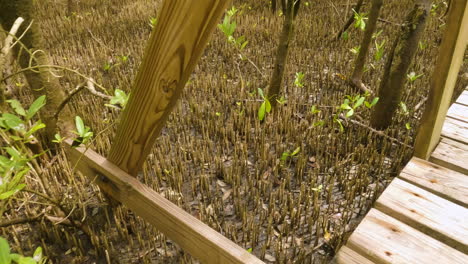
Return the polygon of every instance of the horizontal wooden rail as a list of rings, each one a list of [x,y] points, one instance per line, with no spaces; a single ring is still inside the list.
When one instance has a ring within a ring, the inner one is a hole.
[[[72,140],[66,142],[69,159],[76,168],[98,185],[107,194],[124,205],[158,229],[194,257],[205,263],[264,263],[247,251],[174,204],[109,161],[92,150],[83,147],[71,148]]]

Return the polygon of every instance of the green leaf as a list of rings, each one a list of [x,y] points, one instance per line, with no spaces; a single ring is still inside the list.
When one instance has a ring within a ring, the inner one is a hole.
[[[270,113],[271,111],[271,104],[269,100],[267,99],[266,98],[264,102],[265,104],[265,109],[266,113]]]
[[[400,102],[400,106],[401,106],[403,112],[406,114],[408,113],[408,110],[406,104],[404,102]]]
[[[379,100],[379,97],[375,97],[371,103],[371,107],[375,105],[376,105]]]
[[[25,187],[25,184],[21,184],[15,187],[15,188],[11,190],[0,194],[0,200],[4,200],[15,194]]]
[[[411,126],[409,122],[405,124],[406,129],[409,130],[411,129]]]
[[[297,155],[300,151],[301,150],[300,147],[297,147],[291,154],[291,156],[293,156]]]
[[[75,123],[78,135],[81,136],[83,136],[85,132],[85,127],[82,119],[80,118],[82,117],[76,116],[75,119]]]
[[[360,97],[356,103],[354,104],[353,109],[355,109],[363,104],[365,100],[365,97]]]
[[[38,121],[38,122],[34,124],[32,128],[25,134],[25,138],[29,138],[31,135],[37,131],[46,127],[47,126],[40,121]]]
[[[0,237],[0,264],[9,264],[11,263],[10,248],[7,240],[2,237]]]
[[[14,148],[12,147],[6,147],[5,149],[10,156],[14,158],[14,160],[21,160],[22,158],[21,153]]]
[[[264,119],[266,110],[266,102],[264,101],[261,105],[258,111],[258,118],[261,122]]]
[[[17,263],[19,263],[20,259],[21,257],[23,257],[18,254],[12,253],[14,254],[10,254],[11,260]]]
[[[44,95],[42,95],[33,102],[27,112],[26,119],[31,119],[46,103],[46,96]]]
[[[260,88],[258,88],[258,93],[262,98],[266,98],[264,96],[263,90]]]
[[[246,250],[248,251],[246,252],[252,253],[252,250],[254,249],[250,248]]]
[[[282,161],[286,161],[287,159],[290,155],[290,153],[288,152],[283,152],[280,159]]]
[[[123,90],[117,89],[114,92],[114,96],[111,98],[110,103],[110,104],[115,105],[119,104],[122,108],[125,107],[126,104],[128,100],[128,96]]]
[[[6,126],[7,129],[12,129],[16,131],[23,132],[24,132],[25,128],[25,125],[22,119],[17,116],[9,113],[4,113],[2,116],[1,120],[3,121]]]
[[[7,100],[7,101],[10,105],[15,111],[18,114],[22,116],[26,116],[26,112],[19,101],[17,100]]]
[[[353,116],[354,112],[354,109],[350,109],[346,114],[347,119],[348,118],[352,116]]]
[[[348,110],[352,109],[348,104],[346,101],[345,103],[341,104],[340,108],[344,110]]]
[[[40,247],[38,247],[35,251],[33,255],[33,259],[37,262],[41,261],[43,254],[42,248]]]
[[[30,257],[26,257],[20,256],[20,258],[18,262],[18,264],[37,264],[35,260],[34,259]]]

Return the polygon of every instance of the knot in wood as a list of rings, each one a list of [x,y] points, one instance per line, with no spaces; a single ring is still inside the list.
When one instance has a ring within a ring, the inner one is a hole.
[[[178,81],[176,80],[170,80],[162,79],[162,88],[163,92],[167,94],[168,93],[173,93],[177,86]]]

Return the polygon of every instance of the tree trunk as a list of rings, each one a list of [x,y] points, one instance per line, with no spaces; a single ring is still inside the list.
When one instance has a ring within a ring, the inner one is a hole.
[[[418,0],[415,5],[414,9],[409,13],[403,26],[401,35],[395,41],[392,54],[389,56],[383,78],[378,92],[379,102],[372,113],[371,120],[371,126],[377,129],[385,129],[391,124],[392,118],[400,102],[408,69],[417,50],[419,40],[424,30],[427,17],[430,11],[431,0]]]
[[[270,82],[268,97],[273,108],[276,106],[276,100],[279,94],[285,70],[285,66],[288,55],[290,42],[292,38],[294,31],[294,19],[297,14],[299,8],[300,2],[296,2],[296,7],[294,4],[295,0],[287,0],[287,6],[284,21],[279,44],[277,52],[275,65]]]
[[[346,32],[349,27],[353,24],[354,18],[354,12],[352,12],[351,15],[348,20],[343,27],[338,33],[335,39],[335,40],[339,40],[344,32]],[[353,8],[355,12],[359,13],[364,1],[365,0],[358,0],[355,7]]]
[[[24,73],[32,93],[36,98],[42,95],[46,95],[47,104],[41,109],[40,114],[41,120],[46,124],[45,133],[45,139],[49,147],[52,146],[51,140],[53,139],[58,127],[66,133],[72,130],[73,126],[70,109],[67,106],[62,112],[57,121],[54,117],[54,114],[61,102],[65,99],[66,95],[57,78],[50,73],[49,69],[41,68],[38,72],[28,71]],[[32,65],[29,65],[30,58],[30,54],[24,50],[20,52],[20,45],[17,45],[14,50],[14,54],[21,68],[26,68],[30,66],[45,65],[50,65],[47,55],[43,52],[44,40],[40,31],[39,25],[35,21],[21,40],[24,45],[32,52],[40,49],[42,52],[35,53],[32,61]],[[3,28],[10,28],[18,16],[24,17],[25,21],[22,25],[19,32],[23,32],[32,20],[33,8],[33,0],[0,0],[0,19]]]
[[[383,0],[372,0],[372,5],[368,23],[367,24],[362,42],[361,43],[358,56],[356,60],[354,70],[351,79],[351,83],[354,87],[363,91],[364,92],[369,91],[362,81],[362,77],[363,75],[365,62],[372,42],[372,36],[375,31],[377,23],[381,8],[383,4]]]

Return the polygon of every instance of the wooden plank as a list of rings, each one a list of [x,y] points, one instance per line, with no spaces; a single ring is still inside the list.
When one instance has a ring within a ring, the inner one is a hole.
[[[456,102],[463,105],[468,106],[468,91],[466,90],[465,89],[457,99]]]
[[[462,174],[418,158],[413,157],[411,161],[407,164],[398,177],[417,186],[433,193],[443,198],[462,206],[468,208],[468,177]]]
[[[86,150],[82,147],[76,148],[70,148],[72,141],[67,141],[67,152],[70,160],[83,174],[87,176],[111,197],[119,201],[126,206],[136,214],[144,219],[161,231],[169,238],[175,242],[194,257],[205,263],[264,263],[244,249],[220,234],[205,224],[166,199],[109,161],[90,149]]]
[[[455,119],[468,123],[468,106],[462,105],[463,104],[454,103],[449,109],[447,113],[447,117],[451,117],[451,118]]]
[[[364,257],[358,253],[346,246],[342,246],[332,261],[331,264],[375,264],[372,261]]]
[[[443,126],[442,132],[442,136],[465,144],[468,142],[468,123],[464,122],[454,119],[450,118],[446,118],[446,119]]]
[[[453,91],[464,55],[467,44],[468,34],[468,0],[453,0],[451,4],[445,27],[446,29],[439,50],[438,58],[432,75],[428,100],[422,117],[420,126],[416,137],[415,148],[415,156],[427,160],[439,141],[442,128],[452,97]]]
[[[450,247],[387,215],[375,209],[371,209],[362,222],[353,233],[348,241],[347,246],[363,256],[377,263],[425,264],[430,263],[438,263],[463,264],[468,263],[468,255]]]
[[[376,202],[375,208],[416,229],[468,255],[468,209],[448,201],[407,182],[397,178],[393,180]]]
[[[181,92],[194,68],[224,11],[231,2],[230,0],[208,0],[198,1],[176,0],[166,0],[163,4],[155,30],[150,38],[141,67],[138,73],[127,105],[124,110],[108,159],[128,173],[135,176],[152,148],[170,113],[180,96]]]
[[[430,157],[430,161],[437,164],[452,170],[459,172],[463,174],[468,175],[468,145],[455,141],[443,137],[440,143]]]

